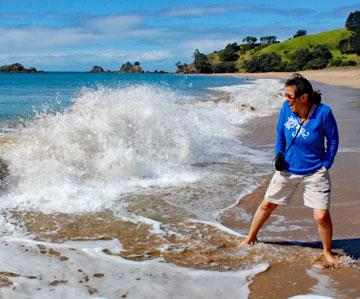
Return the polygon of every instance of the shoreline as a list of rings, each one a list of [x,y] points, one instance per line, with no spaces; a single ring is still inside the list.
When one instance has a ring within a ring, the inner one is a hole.
[[[140,198],[132,204],[130,211],[154,219],[154,223],[150,225],[121,221],[111,214],[91,214],[74,218],[59,214],[49,217],[45,215],[25,215],[18,214],[16,218],[38,236],[38,241],[49,239],[60,242],[65,238],[81,241],[92,240],[118,240],[121,245],[122,249],[116,248],[110,250],[106,247],[103,252],[107,254],[106,259],[119,255],[127,260],[147,262],[146,260],[162,258],[167,263],[189,268],[223,271],[233,276],[235,269],[260,262],[251,259],[257,257],[272,264],[270,269],[262,274],[257,274],[249,278],[250,282],[250,298],[270,298],[269,293],[275,298],[286,298],[295,295],[312,293],[312,289],[320,279],[315,278],[308,273],[309,267],[312,272],[310,261],[320,250],[304,243],[308,241],[314,243],[312,239],[304,240],[299,229],[303,224],[299,222],[298,215],[291,213],[293,206],[284,214],[275,215],[264,234],[270,242],[264,246],[249,248],[250,255],[246,258],[241,251],[237,252],[235,245],[240,241],[238,237],[207,223],[184,221],[185,227],[180,224],[183,218],[194,218],[178,207],[170,205],[160,198],[154,196],[154,198]],[[246,132],[241,134],[242,139],[252,148],[272,147],[276,113],[270,116],[259,117],[246,123]],[[252,208],[256,208],[259,199],[261,200],[261,189],[267,186],[266,182],[252,192],[241,199],[238,206],[231,206],[229,210],[235,214],[239,207],[253,215]],[[246,230],[247,223],[229,217],[225,227]],[[166,232],[171,232],[165,239],[159,238],[152,231],[157,230],[155,221],[161,222]],[[148,214],[141,209],[154,205],[162,208],[158,215],[152,212]],[[355,170],[357,156],[348,160],[349,153],[345,153],[345,161],[349,167]],[[39,247],[39,255],[56,254],[55,249]],[[356,147],[360,142],[353,142],[354,137],[347,133],[350,138],[345,143],[349,149]],[[309,215],[301,209],[301,200],[293,200],[298,203],[301,210],[300,220],[309,220]],[[274,285],[274,277],[276,281],[289,283],[292,287],[284,288],[284,284]],[[357,285],[348,279],[342,285],[351,284],[345,288],[351,288]],[[330,86],[324,86],[325,94],[334,94]],[[71,253],[67,250],[58,250],[61,254],[60,259],[66,253],[65,258]],[[338,185],[346,190],[354,181]],[[183,232],[185,239],[178,238],[174,232]],[[354,235],[351,231],[352,225],[348,234],[340,236],[350,238]],[[311,229],[312,222],[305,222],[307,231]],[[277,231],[285,223],[288,231]],[[133,240],[132,235],[141,235],[140,240]],[[300,246],[296,243],[290,240],[302,241]],[[91,286],[101,287],[92,281]],[[351,177],[356,180],[356,170]],[[249,211],[245,205],[247,201],[250,206]],[[161,243],[164,250],[158,250]],[[345,111],[344,118],[350,116]],[[330,275],[326,269],[326,278]],[[355,277],[351,271],[350,278]],[[288,244],[275,243],[282,241]],[[342,173],[338,178],[344,178]],[[67,261],[59,259],[63,263]],[[354,128],[350,126],[347,130]],[[351,210],[349,216],[353,215]],[[106,278],[109,272],[105,273]],[[78,231],[78,227],[83,228]],[[345,247],[340,244],[340,248]],[[291,223],[292,218],[295,222]]]

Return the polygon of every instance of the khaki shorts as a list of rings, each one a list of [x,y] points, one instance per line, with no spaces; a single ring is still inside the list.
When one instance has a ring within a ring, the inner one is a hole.
[[[315,172],[307,175],[300,175],[292,174],[286,171],[276,171],[270,182],[270,183],[264,197],[268,201],[280,205],[288,205],[298,185],[301,184],[304,186],[304,192],[303,197],[305,206],[318,209],[330,209],[331,180],[327,169],[323,167]]]

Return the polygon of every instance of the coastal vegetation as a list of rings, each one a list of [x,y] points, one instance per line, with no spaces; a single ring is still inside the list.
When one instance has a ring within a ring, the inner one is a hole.
[[[222,73],[245,72],[293,71],[315,69],[322,69],[327,67],[348,66],[353,66],[360,65],[360,10],[350,13],[345,23],[345,28],[336,29],[316,34],[310,35],[303,29],[299,29],[290,39],[279,42],[277,37],[273,35],[257,37],[253,36],[247,36],[243,38],[241,44],[233,43],[229,43],[224,49],[211,53],[207,55],[196,49],[193,55],[194,61],[190,64],[176,63],[177,73]]]

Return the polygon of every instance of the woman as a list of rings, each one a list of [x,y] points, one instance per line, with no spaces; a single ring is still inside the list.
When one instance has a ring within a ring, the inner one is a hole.
[[[314,216],[322,243],[325,260],[330,264],[335,264],[336,260],[331,250],[332,236],[332,223],[329,211],[331,184],[328,171],[333,163],[338,147],[339,140],[337,127],[335,119],[329,106],[321,103],[321,94],[313,91],[311,83],[299,74],[294,74],[285,84],[285,99],[278,118],[275,154],[282,153],[284,158],[284,171],[276,171],[269,185],[262,202],[255,213],[248,236],[240,245],[253,244],[257,242],[257,234],[274,209],[279,205],[287,205],[299,184],[304,185],[304,205],[313,209]],[[324,143],[326,138],[326,148]]]

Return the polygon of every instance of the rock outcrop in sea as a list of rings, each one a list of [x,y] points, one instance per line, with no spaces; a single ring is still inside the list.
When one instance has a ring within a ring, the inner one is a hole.
[[[18,63],[13,63],[15,64],[8,65],[4,65],[0,67],[0,72],[11,73],[40,73],[44,71],[40,71],[33,67],[29,68],[30,69],[25,68],[22,64]]]
[[[105,72],[103,68],[101,66],[95,65],[95,67],[94,65],[90,71],[92,73],[101,73]]]
[[[134,64],[128,62],[122,65],[119,71],[121,73],[144,73],[144,71],[139,62],[135,61]]]

